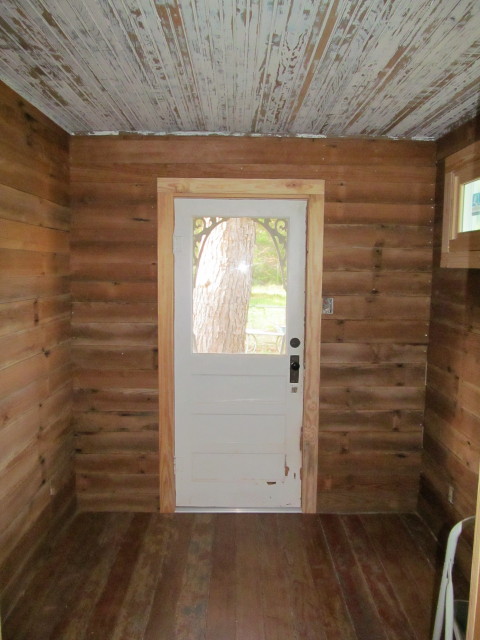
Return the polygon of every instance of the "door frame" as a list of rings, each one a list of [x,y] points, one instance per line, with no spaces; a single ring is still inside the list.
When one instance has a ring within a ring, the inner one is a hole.
[[[174,257],[173,246],[174,224],[174,197],[187,197],[257,199],[304,199],[307,203],[305,329],[303,414],[301,444],[302,452],[301,485],[301,503],[303,513],[315,513],[317,506],[317,484],[320,372],[323,256],[324,204],[324,180],[315,180],[200,178],[157,178],[158,233],[158,298],[159,402],[159,453],[160,513],[173,513],[176,507],[174,457],[175,445],[174,368]]]

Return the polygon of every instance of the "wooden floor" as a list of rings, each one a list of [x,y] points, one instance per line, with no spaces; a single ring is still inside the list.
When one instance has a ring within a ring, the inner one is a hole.
[[[427,640],[430,636],[432,609],[439,580],[435,542],[416,516],[370,515],[220,514],[79,514],[58,541],[49,558],[4,625],[4,640],[84,640],[297,640]]]

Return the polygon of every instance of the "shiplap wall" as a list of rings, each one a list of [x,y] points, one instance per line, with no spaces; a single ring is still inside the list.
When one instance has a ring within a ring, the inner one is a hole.
[[[74,425],[76,434],[78,498],[82,509],[153,509],[158,507],[158,456],[157,367],[162,364],[156,341],[156,178],[161,176],[291,178],[326,179],[326,213],[324,295],[335,297],[335,315],[324,316],[319,471],[319,510],[328,511],[410,510],[415,508],[420,467],[426,350],[430,302],[431,244],[435,173],[435,145],[431,143],[377,140],[325,139],[321,140],[208,137],[74,137],[71,142],[71,167],[73,216],[72,257],[74,392]]]
[[[432,296],[432,313],[428,362],[424,449],[419,511],[437,535],[444,536],[446,529],[460,519],[475,514],[480,447],[480,270],[440,268],[440,246],[441,240],[445,157],[480,139],[480,118],[461,127],[438,142],[437,205],[434,240],[435,245]],[[449,503],[449,485],[453,491],[453,502]],[[467,549],[464,554],[466,565],[469,559]]]
[[[69,206],[68,135],[9,89],[0,84],[0,420],[0,587],[3,615],[8,611],[47,533],[53,528],[57,528],[72,510],[74,502],[73,441],[71,434],[71,402],[72,388],[70,342],[69,245]]]

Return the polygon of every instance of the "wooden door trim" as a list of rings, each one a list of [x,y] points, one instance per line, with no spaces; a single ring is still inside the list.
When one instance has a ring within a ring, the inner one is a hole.
[[[324,202],[324,181],[315,180],[198,178],[158,178],[157,183],[158,201],[158,313],[159,385],[159,448],[160,512],[173,513],[176,507],[174,465],[175,430],[174,423],[174,259],[173,251],[174,196],[191,197],[263,198],[301,198],[307,201],[305,342],[305,370],[303,408],[302,447],[302,512],[315,514],[317,506],[317,487],[320,366],[323,252]]]

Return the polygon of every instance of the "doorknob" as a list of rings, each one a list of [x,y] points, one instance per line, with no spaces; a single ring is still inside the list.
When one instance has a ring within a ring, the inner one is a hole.
[[[298,355],[290,355],[290,383],[296,384],[299,380],[299,376],[300,364]]]

